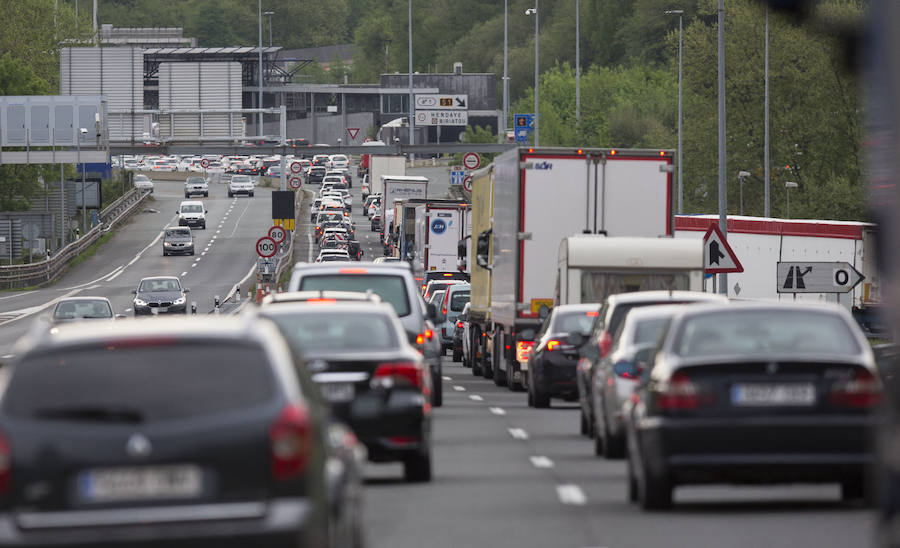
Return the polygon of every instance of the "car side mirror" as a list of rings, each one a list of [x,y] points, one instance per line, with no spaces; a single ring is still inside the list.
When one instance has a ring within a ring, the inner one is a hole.
[[[426,303],[426,313],[427,319],[434,321],[437,316],[437,307],[432,303]]]
[[[207,210],[205,210],[205,214],[208,214],[210,212]]]
[[[130,292],[134,295],[138,294],[137,293],[137,290],[133,290]]]
[[[191,290],[187,288],[183,288],[183,293],[189,293],[190,291]]]

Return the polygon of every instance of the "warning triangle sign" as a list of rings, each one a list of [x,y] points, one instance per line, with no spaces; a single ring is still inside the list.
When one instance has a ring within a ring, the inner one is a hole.
[[[711,224],[703,238],[704,246],[704,266],[706,273],[710,274],[723,273],[738,273],[744,270],[736,255],[727,242],[724,235],[716,224]]]
[[[347,128],[347,130],[351,140],[355,140],[359,132],[360,128]]]

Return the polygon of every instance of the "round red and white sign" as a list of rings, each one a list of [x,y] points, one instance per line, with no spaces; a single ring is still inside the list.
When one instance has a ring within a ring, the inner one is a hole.
[[[200,164],[203,169],[205,169],[209,167],[210,163],[209,159],[204,158],[204,159],[201,160]]]
[[[300,173],[302,170],[302,166],[300,162],[291,162],[290,171],[293,173]]]
[[[471,192],[472,190],[472,176],[468,175],[464,177],[463,182],[463,188],[467,191]]]
[[[272,239],[275,242],[279,244],[285,240],[286,236],[286,231],[282,226],[275,225],[270,228],[268,232],[268,237]]]
[[[301,186],[301,179],[298,177],[291,177],[289,180],[289,184],[291,188],[295,189],[299,189]]]
[[[462,161],[465,168],[469,170],[473,170],[478,168],[481,162],[480,157],[477,153],[469,152],[464,155]]]
[[[256,249],[259,256],[265,258],[273,257],[277,252],[278,246],[272,238],[267,236],[259,239],[256,244]]]

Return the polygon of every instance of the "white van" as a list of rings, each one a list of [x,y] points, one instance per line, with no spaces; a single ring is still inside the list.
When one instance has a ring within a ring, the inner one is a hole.
[[[206,219],[205,215],[209,212],[206,210],[202,201],[192,200],[186,200],[181,202],[180,206],[177,212],[178,216],[178,222],[179,226],[185,226],[194,227],[206,229]]]

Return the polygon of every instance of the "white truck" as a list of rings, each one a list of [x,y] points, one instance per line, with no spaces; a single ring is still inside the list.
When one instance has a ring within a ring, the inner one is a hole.
[[[432,271],[458,271],[458,255],[459,245],[471,232],[470,204],[443,200],[429,200],[428,202],[417,206],[415,212],[415,249],[413,267],[415,273],[422,274]]]
[[[744,272],[728,274],[727,290],[729,298],[746,299],[806,300],[835,302],[849,309],[865,331],[879,332],[880,282],[876,259],[876,225],[864,222],[821,220],[803,220],[740,216],[728,216],[727,221],[727,241],[743,267]],[[778,279],[777,266],[778,262],[803,263],[846,263],[865,278],[848,293],[786,293],[783,287],[787,279]],[[675,238],[701,239],[711,224],[718,224],[718,216],[714,215],[675,216]]]
[[[382,193],[382,177],[390,175],[393,176],[406,176],[406,159],[402,156],[381,156],[371,155],[369,158],[369,174],[370,194],[375,194]]]
[[[383,243],[387,252],[395,235],[397,227],[394,222],[394,207],[395,201],[415,199],[427,200],[428,178],[420,176],[381,175],[380,184],[382,196],[382,209]]]
[[[479,371],[499,385],[508,384],[513,391],[522,387],[516,353],[517,343],[524,340],[522,334],[540,327],[540,308],[553,306],[556,289],[556,260],[561,240],[577,233],[604,234],[611,238],[625,236],[659,237],[672,235],[672,167],[674,152],[666,150],[568,149],[554,148],[520,149],[503,153],[488,167],[475,173],[473,183],[473,211],[471,272],[472,292],[470,311],[470,348],[474,350],[468,359]]]

